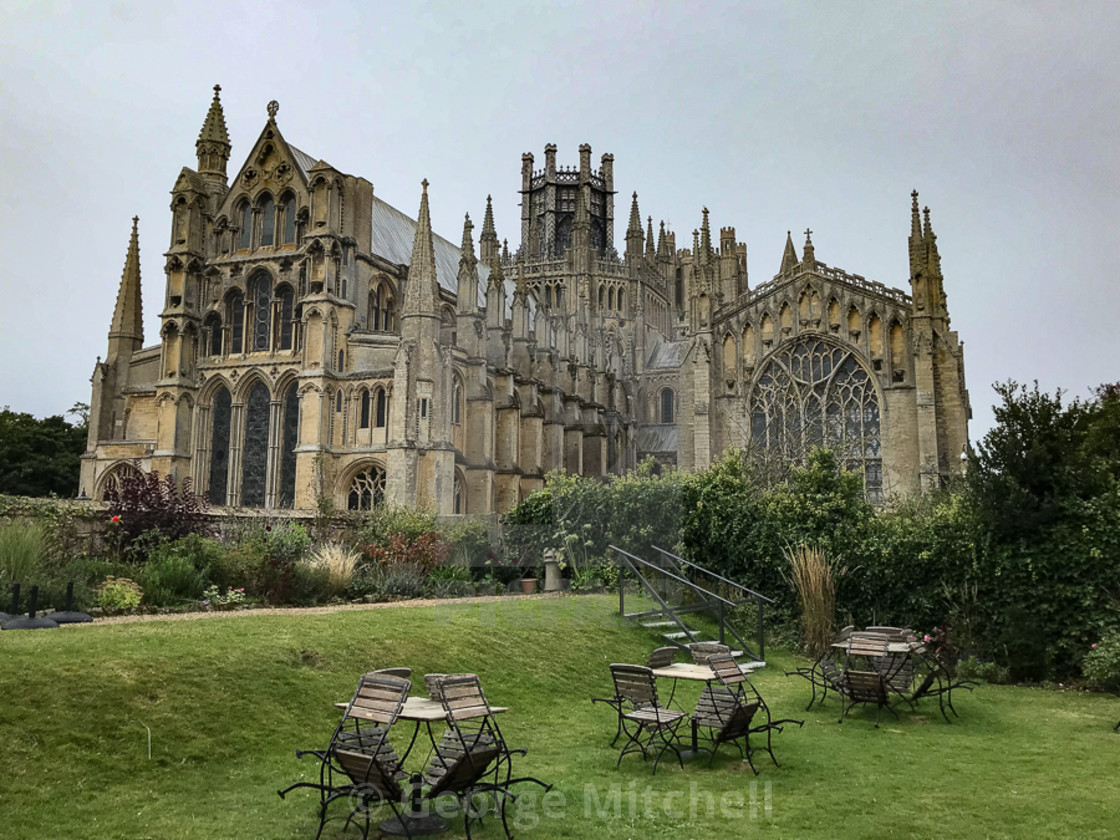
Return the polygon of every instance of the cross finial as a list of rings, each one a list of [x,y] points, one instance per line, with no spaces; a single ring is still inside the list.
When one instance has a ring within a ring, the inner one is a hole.
[[[273,100],[268,103],[267,112],[270,118],[274,118],[278,112],[279,108],[279,104],[277,100]]]
[[[428,180],[426,178],[422,180],[422,187],[425,192],[426,192],[427,188],[428,188],[429,184]]]
[[[811,233],[812,233],[811,229],[807,228],[805,232],[807,242],[808,241],[810,241]]]
[[[220,84],[214,84],[213,89],[216,97],[220,92],[221,88]]]

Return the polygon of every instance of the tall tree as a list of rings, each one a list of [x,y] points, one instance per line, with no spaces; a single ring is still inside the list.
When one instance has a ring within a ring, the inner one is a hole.
[[[79,458],[86,446],[86,427],[70,425],[62,416],[52,416],[40,420],[27,413],[12,412],[6,405],[0,412],[0,494],[35,496],[73,496],[77,493],[79,477]]]

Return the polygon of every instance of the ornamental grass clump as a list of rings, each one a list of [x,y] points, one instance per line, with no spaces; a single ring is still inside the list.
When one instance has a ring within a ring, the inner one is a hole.
[[[787,549],[785,553],[789,563],[789,579],[798,597],[801,613],[803,637],[810,657],[819,658],[827,651],[832,640],[835,617],[835,584],[833,563],[821,548],[800,544],[794,549]]]
[[[325,543],[313,551],[307,562],[311,568],[325,571],[327,576],[329,593],[330,597],[335,597],[345,590],[353,577],[361,556],[358,552],[337,543]]]
[[[44,535],[42,530],[37,524],[20,521],[14,521],[0,525],[0,585],[6,589],[15,583],[30,583],[39,570],[44,550]]]

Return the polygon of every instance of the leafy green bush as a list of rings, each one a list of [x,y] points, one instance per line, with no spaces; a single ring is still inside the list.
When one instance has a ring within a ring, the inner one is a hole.
[[[141,587],[135,582],[128,578],[109,576],[96,591],[97,604],[108,612],[123,612],[135,609],[140,605],[143,594]]]
[[[355,530],[353,536],[355,541],[362,546],[389,548],[394,536],[403,538],[405,543],[413,542],[422,536],[439,531],[435,514],[420,508],[387,505],[373,508]]]
[[[495,554],[494,550],[497,539],[492,539],[488,522],[481,519],[466,518],[456,522],[444,530],[443,537],[449,547],[451,561],[460,565],[476,569],[484,566]]]
[[[399,564],[384,566],[379,589],[381,594],[388,598],[410,599],[422,597],[425,593],[427,580],[426,574],[420,566],[408,563],[397,563]]]
[[[37,523],[20,520],[6,522],[0,528],[0,586],[5,592],[15,583],[27,584],[38,583],[36,579],[39,572],[44,551],[44,534],[42,529]]]
[[[648,554],[652,543],[671,550],[678,543],[685,502],[682,497],[683,475],[675,472],[662,476],[656,475],[654,461],[648,460],[626,476],[613,476],[605,482],[565,473],[549,473],[544,489],[521,501],[502,521],[510,560],[522,568],[536,568],[542,562],[545,549],[551,548],[562,552],[561,561],[573,570],[611,560],[610,544],[641,556]]]
[[[287,570],[283,579],[284,591],[283,602],[301,606],[313,606],[328,601],[332,594],[331,574],[328,568],[311,565],[305,562],[298,562]]]
[[[173,606],[199,600],[209,583],[208,566],[200,568],[196,565],[195,557],[176,542],[163,545],[150,556],[138,575],[138,581],[143,590],[145,603],[157,606]]]
[[[1112,632],[1105,636],[1097,643],[1093,644],[1083,660],[1082,671],[1090,685],[1113,691],[1120,691],[1120,633]]]

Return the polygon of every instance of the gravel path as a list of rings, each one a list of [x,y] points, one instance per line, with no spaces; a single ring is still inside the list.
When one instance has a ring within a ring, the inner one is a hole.
[[[163,621],[201,620],[215,618],[246,617],[272,615],[318,615],[344,611],[367,610],[402,607],[421,607],[439,605],[481,603],[516,600],[533,600],[558,597],[561,593],[540,593],[531,595],[517,595],[513,594],[436,599],[417,599],[385,602],[344,604],[305,608],[249,608],[240,610],[192,612],[117,616],[96,618],[92,624],[99,625]],[[61,627],[73,627],[90,626],[80,624],[68,624]]]

